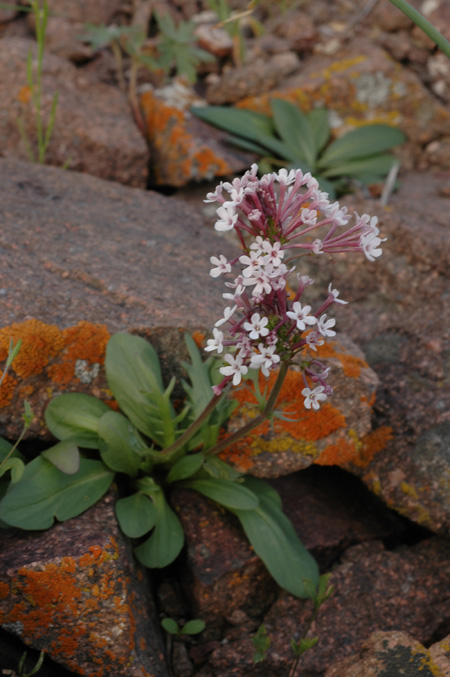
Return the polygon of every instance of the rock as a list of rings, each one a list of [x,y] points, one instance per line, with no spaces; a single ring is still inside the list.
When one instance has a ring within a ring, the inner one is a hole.
[[[124,4],[123,0],[48,0],[48,5],[50,14],[60,15],[72,21],[83,23],[99,24],[108,24],[114,21],[123,8]]]
[[[425,150],[428,158],[431,164],[442,169],[450,170],[450,135],[438,141],[434,141],[427,146]]]
[[[86,513],[44,532],[22,532],[11,535],[7,532],[1,533],[0,576],[0,614],[2,626],[31,646],[44,651],[55,661],[78,674],[102,675],[120,674],[126,676],[150,674],[160,677],[167,676],[164,660],[164,650],[159,623],[145,573],[136,565],[130,548],[117,526],[113,510],[113,496],[109,495]]]
[[[183,525],[186,537],[186,561],[182,569],[181,580],[194,617],[202,618],[208,625],[202,636],[202,642],[220,638],[218,631],[229,625],[236,627],[236,636],[242,635],[243,630],[253,632],[257,628],[259,619],[275,600],[278,588],[252,550],[236,518],[215,503],[190,490],[183,489],[174,491],[171,501]],[[356,479],[337,469],[311,468],[305,471],[270,482],[280,495],[285,513],[291,521],[301,541],[315,557],[321,567],[329,567],[350,544],[381,538],[400,537],[404,528],[399,519],[369,494]],[[172,595],[166,593],[162,608],[169,617],[174,611]]]
[[[292,50],[299,52],[311,51],[318,39],[318,32],[311,17],[308,13],[295,8],[294,10],[283,12],[274,27],[274,34],[288,41]]]
[[[186,109],[192,105],[198,105],[198,98],[191,100],[193,93],[189,90],[190,94],[180,93],[172,88],[172,92],[159,92],[146,91],[141,97],[140,101],[147,129],[147,138],[151,148],[152,166],[152,182],[157,185],[164,185],[178,187],[184,186],[193,181],[210,180],[217,176],[224,176],[245,170],[251,163],[251,158],[248,154],[223,145],[219,141],[224,138],[224,134],[191,115]]]
[[[241,99],[238,106],[270,114],[269,97],[279,97],[297,103],[306,111],[318,106],[325,106],[333,112],[333,126],[335,134],[339,136],[358,124],[375,122],[385,123],[400,127],[408,136],[408,143],[396,151],[406,167],[410,168],[423,160],[422,146],[450,133],[450,114],[425,88],[417,76],[394,62],[384,50],[370,43],[364,38],[355,38],[336,55],[330,56],[317,55],[310,58],[298,72],[280,82],[269,92]]]
[[[411,29],[414,25],[411,19],[399,9],[390,3],[389,0],[381,0],[376,3],[370,14],[370,22],[376,24],[385,31],[394,32]]]
[[[22,429],[23,398],[30,400],[35,416],[29,435],[49,436],[42,424],[42,414],[49,398],[69,388],[107,398],[102,369],[105,345],[110,333],[140,328],[160,351],[165,375],[180,374],[180,358],[185,359],[183,330],[208,329],[215,322],[222,299],[217,286],[209,283],[210,256],[218,252],[219,237],[201,226],[202,218],[182,203],[153,193],[140,191],[74,172],[2,159],[0,165],[3,234],[0,249],[4,274],[1,281],[2,306],[1,353],[3,360],[9,345],[9,337],[23,338],[23,349],[1,389],[1,434],[15,440]],[[220,247],[229,257],[234,248],[220,240]]]
[[[434,92],[445,101],[450,101],[450,66],[448,57],[439,52],[434,55],[430,56],[427,62],[427,69],[431,83],[431,86]]]
[[[225,71],[219,80],[215,80],[208,85],[206,93],[207,104],[220,105],[227,103],[234,103],[250,96],[256,96],[263,92],[267,92],[277,85],[284,78],[299,69],[300,61],[294,52],[287,52],[273,55],[269,60],[260,58],[246,65]]]
[[[301,657],[301,674],[310,677],[317,677],[352,654],[358,654],[374,630],[407,632],[424,646],[430,643],[441,627],[448,627],[450,615],[450,602],[444,592],[448,587],[450,544],[436,537],[411,547],[390,551],[375,542],[357,545],[347,550],[340,563],[333,571],[330,581],[334,588],[334,593],[321,608],[310,635],[320,638],[317,645]],[[311,602],[281,594],[263,620],[271,640],[266,659],[259,668],[251,662],[254,650],[249,637],[240,637],[225,641],[210,654],[207,666],[202,674],[215,676],[232,674],[238,677],[246,675],[283,675],[292,661],[290,642],[292,637],[298,640],[310,621],[313,609]],[[326,673],[328,677],[344,677],[344,672]],[[370,672],[361,672],[349,675],[369,677]],[[401,673],[395,671],[384,673],[390,677]],[[404,653],[407,662],[411,654],[409,650]]]
[[[233,49],[233,41],[229,33],[225,29],[205,24],[201,24],[196,27],[195,32],[199,46],[219,58],[230,56]]]
[[[275,477],[297,471],[314,463],[328,465],[345,456],[364,465],[364,437],[371,430],[371,411],[377,383],[376,375],[368,366],[361,351],[345,336],[340,335],[334,340],[328,340],[315,354],[322,364],[331,369],[328,381],[334,390],[333,395],[318,411],[305,409],[301,393],[304,386],[303,373],[294,367],[289,371],[281,391],[276,408],[291,420],[274,419],[272,428],[269,421],[264,422],[245,438],[223,452],[220,457],[243,471],[250,471],[252,475],[260,477]],[[257,401],[248,387],[231,393],[240,405],[233,414],[228,425],[228,433],[232,433],[260,412],[253,406]],[[268,379],[262,378],[260,388],[273,387],[278,371],[273,369]]]
[[[357,257],[336,256],[332,265],[329,261],[304,262],[304,274],[312,276],[320,289],[330,278],[348,304],[335,309],[337,325],[362,348],[368,362],[380,380],[374,407],[374,431],[370,437],[364,455],[366,467],[342,460],[341,466],[355,473],[392,508],[425,526],[437,531],[446,531],[450,522],[450,495],[446,478],[450,470],[448,451],[448,427],[450,407],[450,373],[448,367],[450,348],[450,307],[448,303],[449,272],[448,263],[449,232],[448,223],[449,198],[445,197],[449,182],[449,174],[404,174],[400,188],[385,209],[372,202],[348,198],[358,212],[379,215],[382,235],[388,239],[383,245],[383,254],[373,265]]]
[[[78,39],[86,33],[85,23],[73,21],[64,17],[56,16],[50,16],[46,28],[46,50],[57,56],[71,61],[76,64],[85,62],[93,58],[93,51],[91,47]],[[31,28],[35,31],[35,21],[34,17],[31,13],[28,17],[28,22]]]
[[[72,65],[59,57],[46,53],[44,57],[42,83],[43,94],[42,98],[43,120],[48,121],[54,93],[58,91],[58,103],[54,127],[45,162],[60,166],[69,161],[70,168],[133,186],[145,188],[147,176],[148,150],[133,121],[127,101],[117,88],[108,86],[84,75]],[[22,119],[25,130],[34,152],[37,152],[36,131],[36,120],[25,72],[28,51],[36,48],[32,41],[16,38],[5,38],[0,41],[0,78],[4,93],[0,106],[0,146],[3,157],[27,159],[27,152],[20,135],[17,120]]]
[[[432,650],[436,644],[428,650],[419,642],[413,639],[408,633],[396,631],[384,632],[377,631],[372,634],[362,648],[358,656],[353,656],[338,663],[326,671],[325,677],[380,677],[384,675],[396,675],[406,674],[411,677],[421,677],[425,674],[441,677],[445,677],[449,674],[450,662],[445,658],[446,665],[433,659]]]

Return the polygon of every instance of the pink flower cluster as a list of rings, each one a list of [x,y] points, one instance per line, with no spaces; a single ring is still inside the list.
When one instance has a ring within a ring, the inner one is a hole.
[[[218,202],[216,231],[236,230],[244,253],[229,261],[222,255],[210,259],[213,266],[209,274],[214,278],[231,273],[234,266],[240,268],[234,280],[225,282],[228,291],[222,295],[229,302],[222,317],[216,323],[205,350],[223,354],[225,365],[219,369],[224,378],[214,390],[218,395],[229,382],[237,386],[249,369],[259,369],[265,376],[282,361],[289,362],[307,346],[314,351],[328,338],[335,335],[335,322],[326,312],[333,303],[347,303],[338,298],[339,292],[329,285],[327,298],[317,310],[301,301],[303,293],[314,280],[298,274],[298,287],[293,299],[289,299],[286,287],[287,276],[296,269],[285,260],[286,250],[298,250],[314,255],[352,251],[363,252],[371,262],[382,254],[376,217],[355,215],[355,223],[347,228],[351,218],[346,208],[328,200],[328,194],[321,191],[316,179],[300,170],[281,169],[278,173],[267,174],[257,179],[257,164],[241,177],[219,185],[213,193],[209,193],[205,202]],[[317,409],[333,390],[325,381],[329,371],[319,360],[312,358],[303,361],[305,407]],[[226,324],[228,331],[226,337],[223,330]]]

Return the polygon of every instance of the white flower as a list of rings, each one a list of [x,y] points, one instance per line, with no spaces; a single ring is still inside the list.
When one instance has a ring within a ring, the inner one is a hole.
[[[234,307],[226,307],[224,310],[224,314],[223,318],[222,318],[215,323],[216,328],[217,327],[227,322],[237,309],[237,305],[232,306]]]
[[[225,202],[222,206],[217,209],[216,212],[219,218],[215,225],[215,230],[222,232],[228,231],[233,229],[236,222],[238,218],[238,215],[235,211],[234,204],[230,202]]]
[[[243,284],[248,286],[249,285],[255,285],[254,289],[252,292],[252,296],[256,302],[256,298],[264,294],[269,295],[272,290],[272,286],[269,278],[265,272],[257,269],[254,273],[253,277],[248,277],[244,279]]]
[[[378,233],[378,229],[376,229],[377,232],[367,231],[361,235],[360,244],[363,251],[369,261],[373,261],[377,258],[382,255],[382,250],[379,246],[382,242],[386,241],[387,237],[382,239],[377,236]]]
[[[311,349],[315,351],[317,350],[317,346],[320,346],[324,344],[324,340],[319,332],[315,331],[310,331],[305,338],[307,344]]]
[[[219,258],[215,257],[210,257],[210,262],[217,267],[210,270],[210,276],[215,278],[221,275],[222,273],[231,272],[231,265],[228,261],[224,255],[220,255]]]
[[[272,175],[274,179],[278,181],[282,185],[289,185],[295,182],[296,176],[296,169],[291,169],[288,174],[287,169],[283,168],[277,173],[273,173]]]
[[[207,193],[207,198],[203,201],[206,203],[210,203],[219,201],[223,201],[222,194],[223,187],[223,183],[221,181],[220,183],[216,188],[214,192],[211,192]]]
[[[269,240],[264,240],[262,244],[262,253],[265,254],[263,261],[264,263],[269,262],[275,267],[280,265],[282,260],[284,256],[284,252],[281,248],[281,243],[276,241],[273,245]]]
[[[334,302],[340,304],[347,304],[348,302],[338,298],[340,292],[336,289],[332,289],[332,283],[330,283],[328,287],[328,293],[334,297]]]
[[[248,214],[248,219],[251,221],[255,221],[259,220],[262,216],[262,214],[259,210],[255,209]]]
[[[311,210],[307,208],[303,208],[301,212],[300,218],[302,223],[307,226],[311,226],[316,224],[317,220],[317,211],[315,210]]]
[[[223,350],[223,340],[224,336],[223,332],[217,329],[218,328],[213,328],[213,333],[214,339],[208,339],[207,343],[207,347],[205,347],[205,351],[209,351],[216,350],[220,354]]]
[[[260,368],[264,376],[268,377],[270,368],[271,368],[280,362],[280,356],[275,353],[276,349],[276,345],[266,346],[261,343],[258,346],[259,353],[254,353],[251,357],[250,368]]]
[[[305,408],[310,409],[312,408],[316,410],[320,409],[320,402],[326,400],[327,396],[324,391],[325,391],[325,386],[318,386],[312,390],[309,388],[305,388],[302,390],[302,394],[305,398],[304,404]]]
[[[266,325],[267,325],[269,320],[266,316],[261,318],[259,313],[254,313],[251,318],[251,322],[244,322],[244,329],[249,332],[249,338],[254,340],[268,335],[269,334],[269,330]]]
[[[241,377],[246,374],[248,370],[247,366],[243,364],[243,359],[239,354],[235,357],[229,353],[224,356],[224,361],[228,362],[229,366],[221,367],[219,371],[225,376],[229,376],[233,375],[233,385],[236,386],[241,382]]]
[[[249,251],[250,256],[245,255],[239,256],[239,262],[242,264],[248,266],[242,271],[243,277],[251,277],[263,262],[258,251]]]
[[[327,337],[335,336],[336,332],[330,328],[336,324],[336,320],[334,318],[332,319],[326,320],[327,316],[328,315],[324,314],[318,319],[317,323],[317,327],[319,331],[323,336]]]
[[[347,224],[352,216],[346,213],[348,211],[346,207],[340,208],[339,202],[335,202],[331,204],[324,210],[325,216],[333,218],[333,222],[338,226],[342,226]]]
[[[323,244],[322,240],[318,239],[316,239],[312,244],[312,251],[317,255],[323,254],[324,253],[323,248]]]
[[[311,311],[311,306],[307,305],[302,308],[301,303],[297,301],[292,305],[292,311],[288,311],[286,314],[288,317],[296,321],[297,328],[303,331],[306,329],[306,325],[311,325],[316,324],[317,320],[316,317],[309,315],[310,309]]]

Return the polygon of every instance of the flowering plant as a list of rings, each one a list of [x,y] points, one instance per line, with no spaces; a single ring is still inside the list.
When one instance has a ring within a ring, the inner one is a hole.
[[[297,290],[290,299],[286,281],[299,254],[319,255],[341,251],[362,251],[372,261],[382,253],[376,218],[357,215],[353,226],[345,208],[330,202],[310,174],[284,170],[257,178],[256,164],[241,178],[221,185],[207,197],[207,202],[218,202],[216,230],[235,230],[244,252],[229,261],[222,255],[212,258],[212,278],[230,274],[235,265],[239,274],[226,283],[225,299],[231,302],[217,321],[204,351],[224,357],[221,366],[212,354],[204,361],[192,337],[185,337],[191,362],[184,365],[188,380],[182,383],[186,394],[184,408],[176,410],[171,401],[175,378],[165,387],[157,354],[145,339],[124,333],[114,334],[107,344],[105,367],[106,378],[120,411],[114,411],[105,403],[86,394],[68,393],[53,399],[46,410],[46,425],[60,441],[26,465],[21,476],[13,476],[0,505],[0,521],[24,529],[45,529],[52,525],[55,517],[62,522],[81,513],[105,494],[117,473],[127,475],[127,494],[116,501],[116,515],[122,531],[137,542],[134,552],[141,563],[152,568],[168,566],[179,554],[185,541],[182,525],[169,500],[174,488],[191,488],[226,508],[238,518],[255,551],[279,585],[296,596],[309,597],[319,582],[317,563],[300,542],[294,528],[283,513],[280,498],[267,482],[242,474],[218,458],[218,453],[247,435],[265,418],[272,415],[286,372],[306,347],[314,352],[334,332],[335,320],[327,315],[333,303],[345,303],[330,285],[325,301],[315,311],[303,301],[303,293],[313,281],[299,274]],[[232,386],[238,386],[248,373],[268,375],[275,368],[279,373],[267,400],[260,394],[261,413],[228,437],[222,434],[235,405],[225,396]],[[317,409],[332,392],[327,382],[328,370],[319,360],[303,355],[299,364],[306,384],[302,392],[306,409]],[[96,451],[100,459],[91,458]]]

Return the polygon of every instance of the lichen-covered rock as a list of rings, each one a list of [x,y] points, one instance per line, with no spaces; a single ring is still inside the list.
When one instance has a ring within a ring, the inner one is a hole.
[[[334,389],[333,395],[317,411],[304,408],[304,398],[301,393],[304,386],[303,373],[293,367],[288,373],[275,407],[291,420],[274,419],[272,424],[267,420],[247,436],[222,453],[221,458],[233,464],[239,469],[260,477],[277,477],[307,467],[315,462],[322,465],[340,464],[349,459],[362,466],[367,464],[365,439],[371,428],[371,408],[374,401],[377,378],[356,346],[346,336],[339,336],[320,347],[315,354],[324,365],[331,368],[328,382]],[[229,421],[228,433],[233,433],[248,420],[257,416],[260,410],[255,407],[256,399],[250,386],[233,392],[232,396],[240,403]],[[268,389],[274,384],[277,374],[275,369],[267,380]],[[261,377],[261,388],[265,387],[266,379]]]
[[[27,645],[44,651],[55,661],[81,675],[104,677],[115,674],[127,677],[165,677],[164,649],[159,622],[147,581],[148,572],[143,572],[134,562],[131,549],[118,528],[113,509],[113,496],[109,495],[86,513],[63,524],[58,524],[48,531],[15,534],[12,539],[7,532],[0,533],[0,624],[9,632],[20,637]]]
[[[441,655],[436,661],[434,656],[439,650],[437,644],[428,649],[405,632],[396,631],[384,632],[378,631],[373,633],[356,656],[352,656],[337,663],[325,672],[325,677],[378,677],[400,675],[408,675],[408,677],[447,677],[450,673],[450,661]]]
[[[184,85],[175,83],[171,88],[172,92],[164,91],[164,97],[157,92],[147,91],[141,95],[140,102],[147,130],[147,138],[151,148],[152,166],[152,179],[156,185],[164,185],[180,187],[193,181],[210,180],[217,176],[223,176],[242,171],[250,165],[249,155],[220,143],[223,134],[191,115],[186,109],[191,105],[199,105]]]
[[[42,104],[44,128],[48,122],[54,93],[58,91],[58,103],[53,131],[46,156],[46,163],[61,166],[68,162],[71,169],[145,189],[147,178],[148,149],[133,120],[126,97],[115,87],[99,82],[84,74],[66,60],[47,52],[43,61],[42,84]],[[0,41],[0,80],[2,84],[2,95],[0,103],[0,152],[4,157],[28,160],[26,148],[20,134],[17,119],[21,119],[33,151],[37,153],[36,116],[26,76],[27,54],[31,48],[35,54],[36,46],[33,41],[20,38],[5,38]]]
[[[356,38],[333,56],[314,56],[307,61],[298,73],[286,78],[268,93],[240,100],[238,106],[270,114],[269,98],[274,97],[283,98],[298,104],[306,111],[316,106],[326,106],[333,114],[333,126],[336,134],[340,135],[356,126],[369,123],[385,123],[402,128],[408,138],[408,143],[397,151],[407,167],[426,166],[421,150],[425,144],[450,132],[450,115],[447,109],[428,92],[417,76],[392,59],[387,52],[363,38]]]

